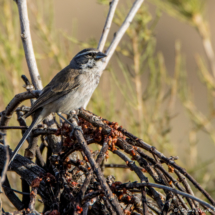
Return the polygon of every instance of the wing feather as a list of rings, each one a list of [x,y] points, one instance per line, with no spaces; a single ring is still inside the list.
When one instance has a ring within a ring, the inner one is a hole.
[[[30,116],[33,113],[39,108],[43,107],[48,104],[57,100],[61,97],[78,88],[80,84],[79,77],[80,71],[75,69],[70,68],[70,66],[67,66],[57,74],[43,90],[41,94],[37,100],[33,105],[30,110],[25,116],[26,117]]]

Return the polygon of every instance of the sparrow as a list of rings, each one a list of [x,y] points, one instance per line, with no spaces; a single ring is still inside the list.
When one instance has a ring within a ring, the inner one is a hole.
[[[32,115],[33,116],[33,120],[31,124],[24,134],[22,138],[14,151],[12,156],[10,160],[10,164],[12,162],[22,145],[29,135],[33,128],[37,125],[49,115],[52,113],[61,113],[68,114],[75,110],[82,107],[85,109],[94,91],[99,83],[102,68],[104,63],[104,59],[107,55],[103,53],[96,49],[89,48],[81,51],[71,60],[70,64],[63,69],[58,73],[55,76],[45,88],[41,92],[38,98],[31,108],[29,112],[22,117],[26,118]]]

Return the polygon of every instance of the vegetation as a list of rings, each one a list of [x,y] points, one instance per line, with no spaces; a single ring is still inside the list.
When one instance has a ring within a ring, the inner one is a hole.
[[[151,14],[146,4],[141,7],[127,33],[127,37],[121,43],[115,55],[118,66],[109,65],[108,72],[105,76],[106,88],[99,86],[93,96],[87,109],[105,118],[116,121],[124,127],[129,128],[131,132],[148,142],[169,156],[178,154],[180,150],[172,140],[172,123],[177,114],[175,110],[176,105],[180,104],[187,113],[186,117],[190,124],[189,132],[183,134],[189,137],[185,145],[188,152],[180,153],[184,159],[180,159],[187,171],[192,173],[199,183],[215,198],[214,188],[215,174],[210,171],[209,164],[214,164],[213,161],[207,159],[203,162],[200,158],[197,146],[200,134],[204,131],[207,141],[215,145],[215,131],[213,127],[213,120],[215,116],[215,107],[213,102],[215,95],[215,61],[210,32],[210,27],[205,16],[206,1],[198,0],[182,0],[178,1],[172,0],[148,0],[157,8],[155,16]],[[40,1],[28,4],[30,13],[34,17],[32,21],[33,41],[39,69],[41,73],[44,86],[49,81],[51,77],[68,63],[73,53],[74,45],[82,48],[97,46],[97,41],[91,38],[87,41],[80,41],[74,35],[70,35],[55,28],[52,1]],[[162,13],[166,13],[196,29],[196,33],[200,35],[206,56],[195,55],[198,68],[197,78],[201,81],[202,88],[204,89],[207,107],[207,112],[202,112],[196,101],[197,95],[191,92],[189,76],[186,67],[186,58],[182,55],[180,42],[175,43],[175,70],[173,76],[167,71],[163,54],[156,51],[156,26]],[[25,64],[24,54],[19,34],[18,12],[15,4],[11,1],[0,0],[2,9],[0,27],[1,31],[0,38],[0,107],[2,111],[15,94],[23,91],[20,77],[23,73],[28,74]],[[115,25],[121,25],[131,1],[127,1],[127,3],[120,6],[117,10],[114,20]],[[7,142],[14,146],[21,135],[17,130],[16,136],[8,136]],[[123,181],[133,178],[125,174],[121,174],[124,170],[110,173],[119,174]],[[108,0],[98,0],[98,3],[108,5]],[[16,180],[14,177],[14,189],[21,185],[15,185]],[[6,200],[2,204],[7,204]],[[180,130],[179,125],[176,129]]]

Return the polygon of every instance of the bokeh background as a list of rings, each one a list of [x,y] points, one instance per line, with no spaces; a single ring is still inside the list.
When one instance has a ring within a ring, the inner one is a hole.
[[[215,5],[215,0],[146,0],[122,40],[101,79],[99,86],[96,90],[88,106],[89,110],[111,121],[116,121],[128,130],[150,144],[155,146],[167,156],[179,156],[178,163],[187,169],[208,192],[215,198],[215,176],[214,172],[215,132],[214,126],[215,110],[214,102],[215,92],[215,59],[214,55],[215,39],[214,11]],[[43,81],[43,85],[47,84],[55,74],[65,67],[77,52],[84,48],[91,47],[96,47],[103,28],[108,10],[109,0],[63,0],[44,1],[40,0],[34,1],[30,0],[28,4],[29,15],[34,48],[39,70]],[[15,94],[25,91],[20,75],[24,74],[29,77],[21,41],[19,19],[16,5],[13,0],[8,1],[0,0],[1,11],[0,19],[0,110],[3,110]],[[108,39],[107,46],[112,39],[114,34],[122,23],[134,0],[122,0],[119,4]],[[107,170],[105,174],[113,174],[118,180],[125,181],[134,179],[129,170]],[[6,141],[14,148],[21,136],[20,131],[9,131]],[[12,181],[11,186],[16,189],[21,189],[15,174],[9,173]],[[3,204],[7,210],[13,210],[12,205],[3,197]],[[120,163],[114,156],[110,158],[111,163]],[[17,125],[15,115],[10,125]]]

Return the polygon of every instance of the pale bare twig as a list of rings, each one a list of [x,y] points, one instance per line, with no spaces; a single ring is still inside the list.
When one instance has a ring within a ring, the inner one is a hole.
[[[110,2],[110,6],[109,10],[105,24],[100,40],[98,45],[97,49],[101,51],[104,49],[105,43],[107,39],[110,29],[114,15],[117,5],[119,1],[120,0],[112,0],[114,1]]]
[[[27,5],[26,0],[16,0],[16,2],[18,6],[20,19],[21,31],[21,35],[25,54],[32,82],[36,90],[37,89],[42,90],[43,88],[41,80],[37,66],[33,48],[30,31],[28,15],[27,10]],[[53,135],[49,135],[48,138],[51,143],[52,150],[54,154],[59,152],[59,151],[61,147],[61,138]],[[53,119],[53,115],[49,115],[46,119],[46,124],[51,128],[57,128],[57,125],[54,123],[52,123]]]
[[[32,82],[36,90],[40,90],[43,88],[42,83],[37,66],[37,65],[34,53],[33,46],[31,38],[30,28],[29,21],[28,17],[27,4],[26,0],[16,0],[17,5],[18,7],[20,20],[21,32],[21,36],[26,59],[28,67]]]
[[[116,48],[126,31],[130,25],[134,17],[144,0],[136,0],[134,3],[127,16],[123,23],[119,29],[116,33],[114,38],[111,43],[106,52],[107,56],[105,62],[103,70],[105,69]]]

